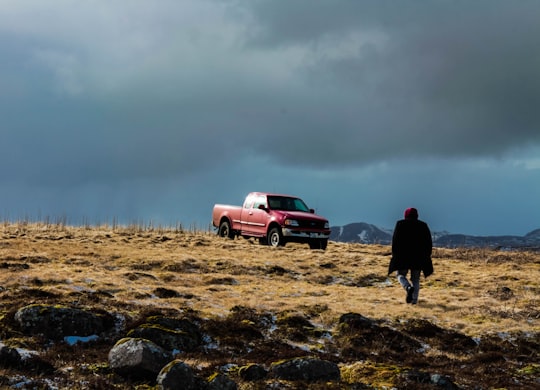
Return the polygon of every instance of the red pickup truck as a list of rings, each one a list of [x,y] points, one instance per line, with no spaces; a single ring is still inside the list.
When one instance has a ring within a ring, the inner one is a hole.
[[[308,243],[311,249],[326,249],[330,233],[329,221],[321,216],[315,214],[313,209],[308,208],[302,199],[294,196],[257,192],[253,192],[248,194],[242,206],[234,206],[218,204],[214,205],[212,218],[213,226],[217,228],[219,236],[233,239],[237,236],[247,237],[258,237],[261,244],[266,244],[274,247],[283,246],[288,242]]]

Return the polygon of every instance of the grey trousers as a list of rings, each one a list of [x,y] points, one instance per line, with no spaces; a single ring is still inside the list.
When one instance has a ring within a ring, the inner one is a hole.
[[[397,270],[397,279],[402,286],[406,291],[411,285],[414,287],[414,291],[412,299],[412,303],[416,304],[418,302],[418,298],[420,289],[420,282],[421,270],[411,270],[410,283],[409,281],[406,276],[407,276],[408,270],[407,269],[403,270]]]

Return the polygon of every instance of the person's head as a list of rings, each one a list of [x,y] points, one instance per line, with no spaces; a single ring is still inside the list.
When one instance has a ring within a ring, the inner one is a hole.
[[[404,213],[405,220],[406,219],[418,219],[418,212],[416,208],[407,208]]]

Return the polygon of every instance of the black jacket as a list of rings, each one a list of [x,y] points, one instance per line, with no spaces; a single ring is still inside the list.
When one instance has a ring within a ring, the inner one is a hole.
[[[404,270],[419,269],[423,271],[425,278],[433,273],[433,266],[431,258],[432,250],[432,241],[430,229],[425,222],[415,219],[404,219],[397,222],[394,231],[392,241],[392,258],[390,262],[388,273],[399,270]]]

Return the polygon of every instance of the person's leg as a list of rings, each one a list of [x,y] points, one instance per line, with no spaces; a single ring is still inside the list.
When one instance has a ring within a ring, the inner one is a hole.
[[[414,288],[411,284],[407,279],[406,277],[408,270],[398,270],[397,275],[398,280],[407,293],[406,297],[406,301],[407,303],[411,303],[413,299],[414,289]]]
[[[414,288],[414,290],[412,294],[412,303],[415,304],[418,302],[418,299],[420,287],[420,282],[421,270],[411,270],[411,279],[412,285]]]
[[[411,285],[406,276],[408,272],[408,270],[398,270],[397,273],[397,278],[399,282],[405,290]]]

